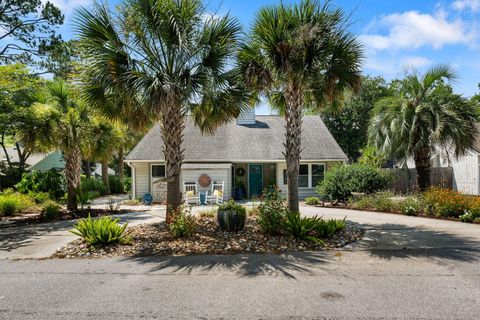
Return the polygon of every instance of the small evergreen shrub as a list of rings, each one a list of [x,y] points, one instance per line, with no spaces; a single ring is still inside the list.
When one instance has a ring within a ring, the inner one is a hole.
[[[110,192],[113,194],[123,193],[125,188],[124,187],[124,182],[117,176],[110,175],[109,178],[109,179]]]
[[[295,212],[288,212],[283,225],[283,229],[289,234],[296,238],[298,238],[323,245],[323,241],[314,235],[316,229],[320,223],[321,219],[316,216],[312,217],[301,217],[299,213]]]
[[[355,164],[351,165],[343,165],[337,166],[325,172],[325,177],[316,188],[316,191],[322,196],[330,196],[334,199],[343,201],[352,196],[352,192],[371,194],[372,193],[387,189],[394,178],[388,171],[367,165],[363,164]]]
[[[34,208],[35,204],[33,200],[29,197],[25,195],[18,193],[13,193],[8,190],[0,195],[0,216],[11,216],[16,213],[21,212],[27,209]]]
[[[196,229],[196,221],[195,216],[193,216],[186,208],[182,207],[177,209],[173,216],[172,220],[169,226],[170,231],[175,238],[187,237],[191,236],[195,233]]]
[[[320,203],[320,199],[317,197],[309,197],[305,198],[305,204],[310,205],[318,205]]]
[[[108,216],[92,219],[89,214],[88,218],[82,219],[78,221],[70,232],[83,238],[89,245],[94,246],[114,244],[120,243],[121,244],[127,244],[132,241],[130,237],[124,235],[125,229],[127,228],[128,222],[121,226],[119,223],[119,218],[114,219]]]
[[[132,183],[132,178],[130,177],[126,177],[125,175],[124,179],[123,184],[124,182],[124,191],[128,193],[131,191]]]
[[[257,222],[264,233],[273,235],[282,233],[282,231],[285,218],[288,211],[284,201],[280,200],[272,200],[270,201],[266,201],[258,206],[258,217]]]
[[[330,238],[336,233],[341,231],[345,229],[346,225],[345,221],[346,219],[345,217],[343,220],[339,220],[333,219],[328,220],[320,219],[317,224],[314,230],[318,238]]]
[[[460,215],[459,217],[462,222],[471,223],[473,223],[475,219],[474,215],[469,211],[465,211],[464,214]]]
[[[42,216],[43,219],[48,221],[57,218],[60,214],[60,206],[55,202],[51,200],[48,200],[43,204],[41,212]]]

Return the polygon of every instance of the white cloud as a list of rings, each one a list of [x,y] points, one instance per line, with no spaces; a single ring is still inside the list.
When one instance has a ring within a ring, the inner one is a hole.
[[[62,11],[62,13],[67,15],[74,11],[73,10],[82,6],[87,6],[93,3],[93,0],[48,0],[49,1],[56,6]],[[44,2],[47,2],[47,0],[44,0]]]
[[[427,58],[420,56],[407,56],[409,57],[405,57],[402,61],[403,65],[407,67],[412,67],[417,69],[420,68],[431,65],[433,61]]]
[[[452,7],[456,10],[460,11],[467,10],[478,11],[480,8],[480,0],[457,0],[452,3]]]
[[[366,61],[365,68],[367,71],[371,71],[378,72],[388,77],[393,77],[401,75],[405,69],[409,69],[412,68],[417,69],[421,69],[432,65],[434,61],[428,58],[421,56],[409,56],[411,55],[397,57],[389,55],[385,56],[383,55],[377,56],[379,55],[371,54]]]
[[[402,13],[396,13],[384,16],[370,24],[370,29],[387,30],[385,34],[377,33],[368,33],[360,35],[360,39],[370,48],[375,50],[398,49],[416,49],[423,46],[429,46],[435,49],[441,49],[443,46],[451,44],[471,44],[475,39],[476,35],[473,28],[460,19],[449,21],[446,13],[442,10],[438,10],[433,14],[425,14],[414,11],[410,11]]]

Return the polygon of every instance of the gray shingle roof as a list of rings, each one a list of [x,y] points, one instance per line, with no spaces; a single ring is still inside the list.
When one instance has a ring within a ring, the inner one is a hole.
[[[228,162],[258,160],[283,160],[285,121],[282,116],[257,116],[255,125],[238,125],[233,121],[217,129],[214,135],[202,135],[191,119],[187,119],[184,135],[185,162],[206,161],[215,161]],[[346,156],[334,139],[319,116],[304,116],[302,142],[303,150],[301,154],[302,160],[347,160]],[[159,125],[155,125],[126,157],[126,161],[147,160],[163,161],[162,142]]]

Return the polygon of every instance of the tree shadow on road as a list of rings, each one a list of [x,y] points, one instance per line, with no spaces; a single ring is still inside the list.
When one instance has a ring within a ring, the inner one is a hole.
[[[326,251],[314,251],[310,252],[301,252],[277,254],[248,254],[226,255],[203,255],[181,256],[149,257],[126,257],[123,261],[134,261],[139,263],[151,265],[151,272],[157,271],[170,273],[191,274],[213,273],[220,274],[233,272],[241,276],[252,277],[262,275],[281,275],[292,279],[296,279],[296,274],[300,273],[305,274],[313,274],[314,269],[325,269],[331,261],[333,255]]]
[[[422,257],[426,258],[451,260],[471,262],[480,260],[480,238],[469,237],[456,234],[443,230],[435,230],[418,227],[406,227],[405,225],[393,224],[384,224],[372,227],[365,233],[363,239],[351,246],[352,248],[367,251],[371,256],[383,259],[405,258]]]

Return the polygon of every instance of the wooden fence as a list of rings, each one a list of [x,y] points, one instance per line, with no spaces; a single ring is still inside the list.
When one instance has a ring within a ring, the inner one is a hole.
[[[415,190],[417,186],[416,169],[408,169],[404,168],[402,169],[384,169],[386,170],[393,171],[396,178],[392,184],[391,189],[396,192],[409,192]],[[438,167],[434,168],[431,168],[431,180],[430,178],[431,185],[433,185],[451,189],[453,186],[453,168],[449,167]]]

